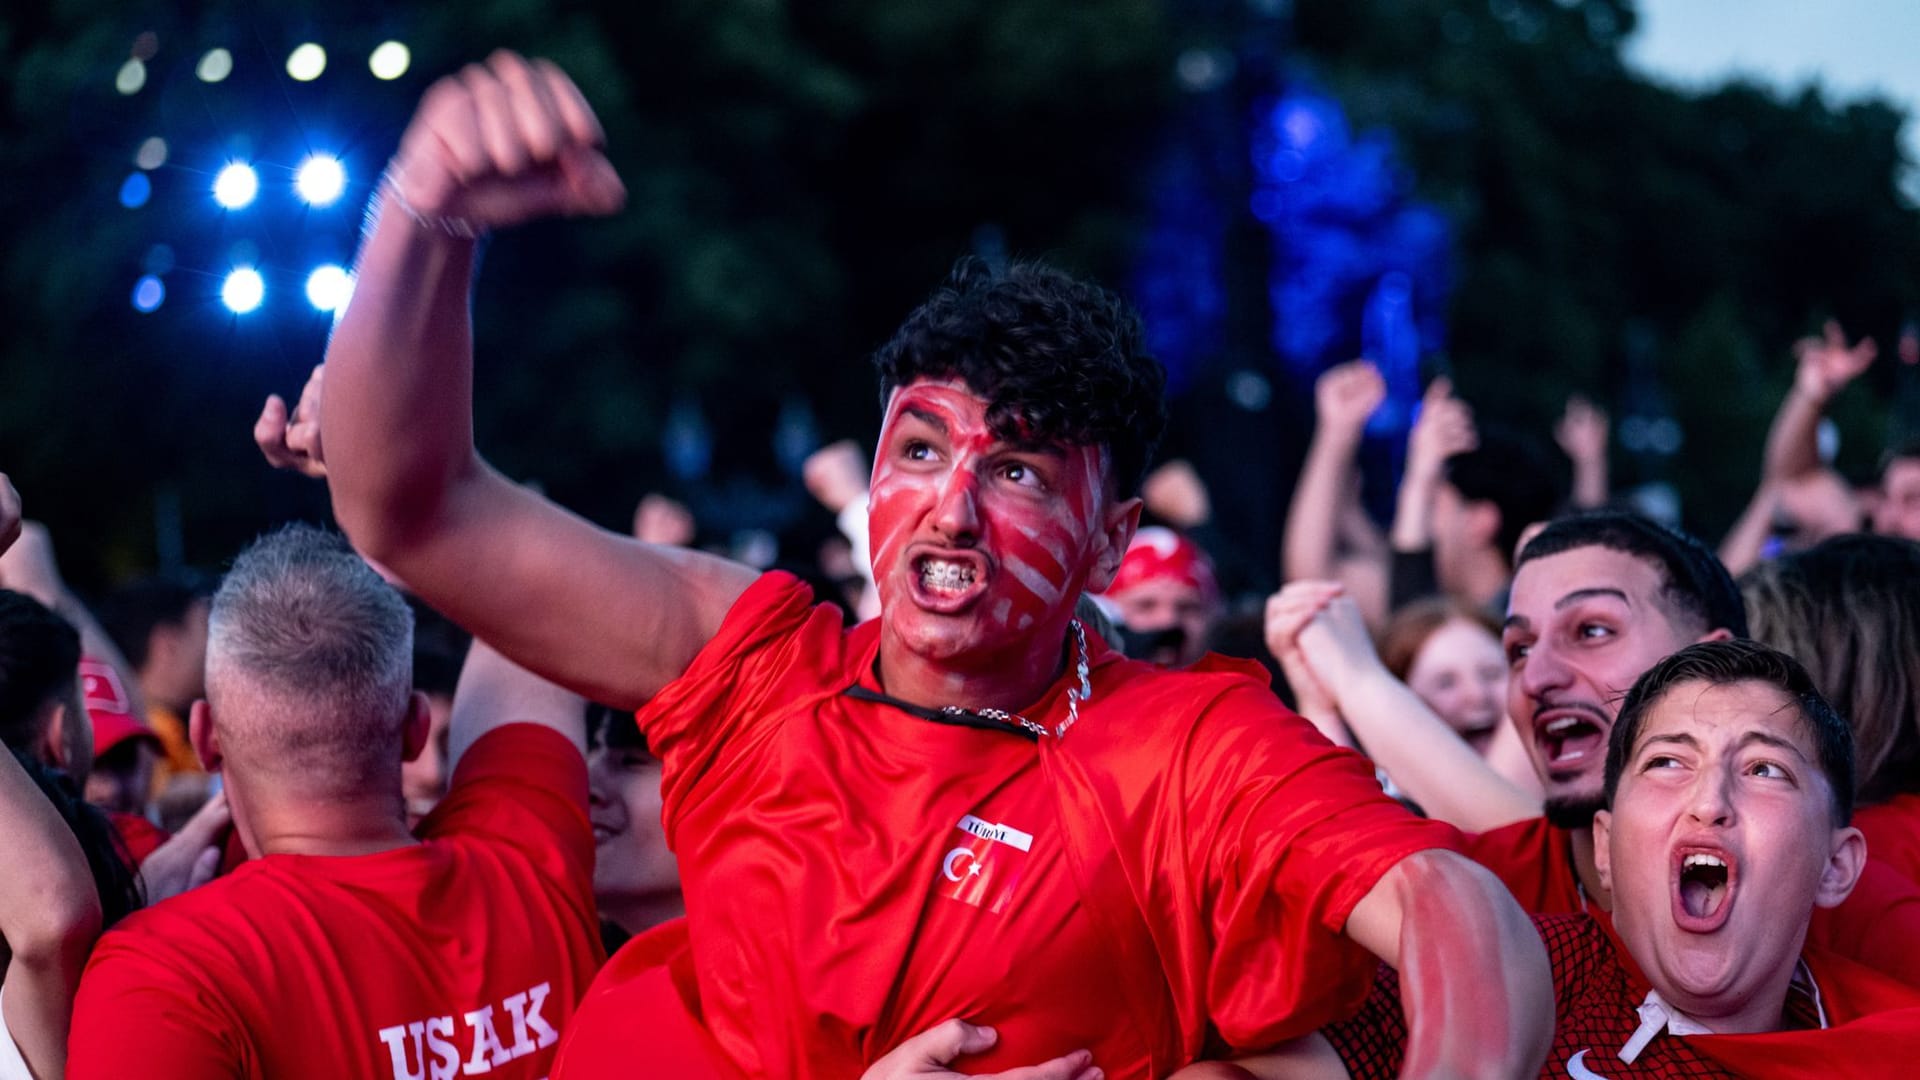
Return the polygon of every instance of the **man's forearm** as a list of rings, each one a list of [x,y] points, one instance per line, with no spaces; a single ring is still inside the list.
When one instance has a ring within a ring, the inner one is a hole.
[[[327,351],[327,400],[321,423],[336,516],[362,552],[393,565],[395,541],[407,535],[414,524],[439,512],[450,485],[475,465],[472,434],[472,345],[468,298],[475,244],[416,224],[382,193],[376,223],[364,243],[357,267],[356,292]]]
[[[1328,683],[1338,688],[1340,715],[1371,758],[1429,815],[1469,831],[1483,831],[1538,815],[1540,802],[1499,775],[1410,689],[1381,667],[1370,671],[1332,676]]]
[[[1555,1016],[1554,990],[1546,952],[1529,919],[1493,875],[1455,852],[1427,851],[1404,859],[1381,884],[1390,884],[1401,905],[1396,952],[1410,1034],[1402,1076],[1510,1077],[1536,1075],[1550,1045]]]
[[[1309,447],[1289,509],[1283,541],[1282,560],[1283,581],[1326,579],[1332,576],[1337,524],[1345,487],[1358,445],[1354,440],[1331,438],[1317,432]]]
[[[1818,468],[1820,464],[1817,436],[1827,403],[1825,399],[1796,384],[1790,388],[1769,428],[1763,465],[1763,483],[1790,480]]]

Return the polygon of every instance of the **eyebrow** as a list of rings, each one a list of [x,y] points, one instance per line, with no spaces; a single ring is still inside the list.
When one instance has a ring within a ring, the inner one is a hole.
[[[940,434],[945,435],[949,433],[949,428],[944,418],[928,410],[912,405],[903,406],[902,412],[906,415],[920,421],[937,430]]]
[[[1631,607],[1631,601],[1623,590],[1609,587],[1598,587],[1576,590],[1567,594],[1555,603],[1554,610],[1558,611],[1582,601],[1602,597],[1612,597]]]
[[[1750,731],[1741,736],[1735,748],[1742,749],[1754,744],[1764,745],[1791,752],[1803,761],[1808,760],[1801,748],[1790,740],[1761,731]],[[1673,744],[1697,750],[1702,746],[1697,738],[1685,732],[1648,735],[1640,744],[1635,753],[1636,757],[1654,744]]]

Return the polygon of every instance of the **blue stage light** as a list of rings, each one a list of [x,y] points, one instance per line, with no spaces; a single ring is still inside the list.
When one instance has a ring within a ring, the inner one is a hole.
[[[119,200],[123,206],[129,209],[136,209],[145,205],[149,200],[152,191],[151,182],[145,172],[134,172],[127,177],[119,189]]]
[[[160,278],[148,274],[138,280],[132,293],[132,304],[135,309],[143,313],[149,313],[157,309],[165,301],[165,287]]]
[[[245,314],[256,310],[264,300],[264,280],[256,270],[250,267],[238,267],[229,273],[223,284],[221,291],[222,302],[235,314]]]
[[[327,154],[314,154],[306,159],[295,173],[295,192],[304,202],[316,207],[329,205],[338,199],[344,191],[347,177],[343,166],[337,157]]]
[[[316,309],[326,312],[334,312],[344,307],[352,292],[354,281],[343,267],[333,264],[326,264],[315,269],[306,281],[306,296]]]
[[[233,162],[224,167],[217,175],[213,187],[213,193],[216,200],[222,207],[231,210],[241,209],[250,204],[257,195],[259,183],[257,174],[251,166],[241,162]]]

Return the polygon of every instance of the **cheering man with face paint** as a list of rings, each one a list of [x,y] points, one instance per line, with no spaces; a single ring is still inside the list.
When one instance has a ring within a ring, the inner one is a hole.
[[[1109,583],[1138,521],[1137,483],[1163,424],[1162,377],[1130,312],[1110,294],[1047,269],[962,267],[879,354],[886,409],[873,475],[869,523],[882,616],[849,632],[793,578],[604,533],[510,483],[479,460],[472,445],[469,292],[475,232],[552,215],[611,212],[624,197],[585,101],[558,69],[500,54],[430,89],[389,170],[359,262],[358,290],[330,345],[323,431],[336,513],[357,544],[427,600],[527,667],[598,700],[632,708],[663,765],[663,818],[683,873],[690,922],[631,944],[574,1023],[555,1074],[852,1077],[910,1037],[954,1017],[994,1027],[993,1037],[942,1043],[969,1073],[1049,1061],[1060,1076],[1162,1077],[1211,1049],[1255,1050],[1306,1034],[1359,1003],[1378,956],[1409,972],[1414,1067],[1462,1074],[1531,1072],[1545,1051],[1550,1004],[1544,955],[1525,918],[1492,877],[1448,849],[1450,830],[1411,818],[1383,797],[1362,759],[1332,747],[1242,672],[1170,673],[1119,657],[1071,618],[1080,593]]]
[[[1811,912],[1840,904],[1865,866],[1866,846],[1852,816],[1852,732],[1814,688],[1804,668],[1782,653],[1742,640],[1694,645],[1654,665],[1624,702],[1606,754],[1605,805],[1594,818],[1597,870],[1615,898],[1612,921],[1584,914],[1538,916],[1536,922],[1553,960],[1559,1017],[1544,1076],[1593,1080],[1605,1077],[1892,1077],[1909,1075],[1920,1043],[1920,992],[1806,942]],[[1374,997],[1358,1017],[1327,1032],[1347,1071],[1356,1077],[1392,1076],[1403,1040],[1394,975],[1384,971]]]

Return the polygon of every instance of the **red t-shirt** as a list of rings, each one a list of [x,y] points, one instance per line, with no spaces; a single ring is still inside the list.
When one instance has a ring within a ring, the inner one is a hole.
[[[149,856],[169,839],[168,833],[141,816],[115,811],[106,815],[125,848],[131,862],[129,869],[137,870]]]
[[[234,873],[129,917],[99,941],[81,981],[70,1040],[69,1078],[348,1077],[439,1078],[482,1071],[509,1080],[547,1076],[559,1036],[601,958],[591,881],[594,845],[586,813],[586,772],[581,756],[562,736],[539,725],[513,724],[486,734],[461,758],[447,796],[416,830],[422,844],[355,858],[273,855],[249,861]]]
[[[1197,1057],[1212,1036],[1231,1048],[1263,1048],[1331,1021],[1363,999],[1375,960],[1342,935],[1349,912],[1391,866],[1414,851],[1456,844],[1452,829],[1415,818],[1383,795],[1366,760],[1330,745],[1245,672],[1168,672],[1122,658],[1091,637],[1092,695],[1066,736],[1038,739],[937,723],[843,693],[857,682],[873,689],[878,623],[847,629],[791,575],[770,574],[748,589],[691,667],[638,714],[649,744],[663,760],[664,822],[683,875],[690,947],[667,977],[644,983],[621,963],[594,991],[625,1000],[573,1028],[557,1076],[635,1075],[645,1058],[572,1049],[599,1039],[598,1023],[647,1024],[658,1014],[696,1016],[729,1069],[755,1076],[846,1080],[905,1039],[954,1016],[998,1027],[996,1048],[958,1063],[965,1073],[989,1073],[1087,1047],[1111,1078],[1158,1077]],[[1051,727],[1065,718],[1068,675],[1023,714]]]
[[[1920,795],[1902,794],[1882,804],[1857,808],[1852,823],[1866,835],[1870,859],[1882,863],[1916,884],[1920,884]]]
[[[1791,1030],[1757,1035],[1655,1035],[1629,1064],[1619,1056],[1641,1025],[1638,1009],[1651,986],[1606,922],[1587,915],[1546,915],[1533,918],[1548,952],[1555,985],[1556,1018],[1553,1043],[1539,1076],[1580,1080],[1635,1077],[1699,1078],[1728,1076],[1890,1078],[1911,1076],[1914,1052],[1920,1051],[1920,992],[1812,945],[1805,952],[1804,980],[1797,980],[1785,1003],[1783,1021]],[[1407,1039],[1396,974],[1382,964],[1372,996],[1357,1016],[1324,1031],[1355,1080],[1398,1077]]]
[[[1851,895],[1837,908],[1814,910],[1807,941],[1916,987],[1920,987],[1920,888],[1873,856],[1869,842],[1869,858]],[[1535,914],[1571,914],[1587,910],[1574,865],[1570,834],[1538,817],[1466,838],[1465,853],[1492,871],[1506,885],[1526,911]]]

